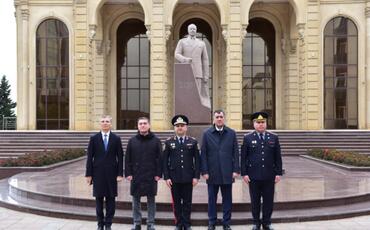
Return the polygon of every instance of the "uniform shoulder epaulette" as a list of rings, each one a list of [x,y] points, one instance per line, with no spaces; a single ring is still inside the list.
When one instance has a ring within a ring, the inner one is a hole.
[[[167,141],[173,139],[173,137],[170,137],[165,140]]]
[[[253,131],[247,133],[243,136],[248,136],[253,134]]]
[[[266,132],[276,136],[277,136],[279,135],[275,133],[270,131],[266,131]]]
[[[192,140],[196,140],[197,139],[191,136],[188,136],[188,138]]]

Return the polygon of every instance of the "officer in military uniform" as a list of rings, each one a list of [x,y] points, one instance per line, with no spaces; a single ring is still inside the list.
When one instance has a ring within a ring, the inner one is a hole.
[[[189,121],[187,117],[183,115],[177,115],[172,118],[172,122],[175,132],[175,136],[168,139],[164,142],[163,161],[163,165],[164,179],[166,183],[171,189],[172,196],[174,204],[174,208],[175,222],[176,226],[175,230],[191,230],[191,225],[190,221],[192,198],[192,194],[193,186],[197,185],[200,175],[200,155],[197,140],[191,137],[186,136],[187,128]]]
[[[244,137],[241,153],[241,172],[243,179],[249,186],[251,205],[253,220],[253,226],[252,230],[259,230],[261,227],[261,223],[264,230],[272,230],[271,221],[271,217],[273,209],[273,203],[275,184],[280,181],[282,173],[282,162],[280,145],[278,136],[270,132],[266,131],[268,114],[264,112],[257,112],[252,115],[253,123],[255,130]],[[260,218],[261,204],[261,196],[263,201],[262,212],[262,222]]]

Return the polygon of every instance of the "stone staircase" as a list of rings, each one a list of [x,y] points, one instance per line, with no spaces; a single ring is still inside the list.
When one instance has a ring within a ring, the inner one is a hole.
[[[279,135],[283,155],[297,155],[304,154],[309,148],[334,148],[339,150],[352,151],[358,152],[364,154],[370,154],[370,130],[331,130],[309,131],[300,131],[274,130],[273,132]],[[17,157],[26,153],[56,149],[69,148],[86,148],[89,138],[94,132],[92,131],[81,132],[77,131],[2,131],[0,134],[0,158]],[[131,131],[116,131],[121,136],[124,147],[125,147],[129,138],[137,133],[132,129]],[[170,130],[168,131],[155,132],[159,138],[163,141],[174,133]],[[237,131],[239,143],[241,144],[244,134],[250,132],[250,130]]]

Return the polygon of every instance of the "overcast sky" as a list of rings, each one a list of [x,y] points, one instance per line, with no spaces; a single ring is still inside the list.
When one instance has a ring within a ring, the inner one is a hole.
[[[14,102],[16,100],[16,78],[17,74],[16,65],[16,26],[14,13],[15,11],[14,4],[14,0],[0,0],[0,31],[2,31],[0,38],[0,78],[5,74],[11,85],[11,96]]]

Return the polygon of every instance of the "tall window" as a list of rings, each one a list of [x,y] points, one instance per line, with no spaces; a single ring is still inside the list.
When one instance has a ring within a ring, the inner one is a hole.
[[[36,38],[36,91],[37,95],[36,116],[36,121],[37,129],[69,129],[69,34],[66,25],[62,22],[56,19],[49,19],[42,22],[37,29]]]
[[[337,17],[328,22],[325,28],[324,35],[324,69],[325,101],[324,111],[325,116],[324,125],[325,129],[349,129],[358,127],[358,55],[358,34],[356,26],[350,19],[343,17]]]
[[[213,107],[212,99],[213,97],[213,79],[212,81],[213,77],[212,78],[213,72],[213,62],[212,41],[212,29],[208,23],[204,20],[199,18],[193,18],[188,20],[183,23],[180,29],[180,34],[179,38],[181,39],[188,35],[188,25],[193,24],[197,25],[197,32],[196,37],[201,40],[205,43],[209,60],[209,78],[208,82],[209,88],[209,93],[211,105],[211,111]]]
[[[259,18],[251,19],[247,30],[247,35],[243,42],[243,77],[242,100],[243,122],[243,129],[250,129],[254,127],[250,119],[252,113],[259,111],[266,111],[269,115],[268,124],[270,128],[275,128],[275,31],[273,25],[265,19]]]
[[[137,118],[144,116],[149,117],[150,99],[150,48],[149,41],[146,35],[146,29],[142,21],[135,19],[130,19],[123,22],[119,27],[117,33],[117,101],[118,129],[137,129]]]

